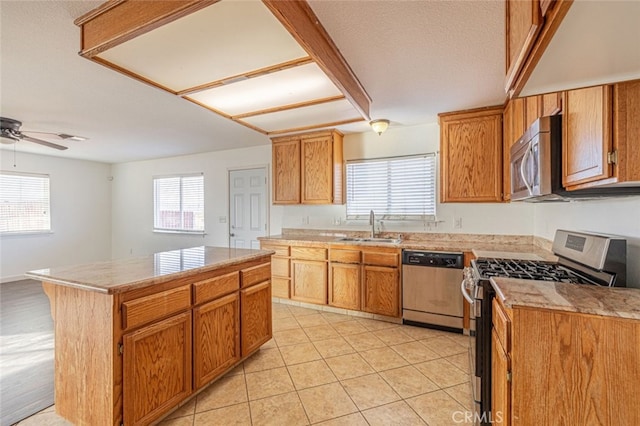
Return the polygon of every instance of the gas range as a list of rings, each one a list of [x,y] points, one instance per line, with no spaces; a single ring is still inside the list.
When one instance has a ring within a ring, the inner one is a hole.
[[[474,261],[474,267],[479,278],[503,277],[544,281],[563,282],[577,284],[584,284],[599,285],[585,275],[576,272],[555,262],[527,260],[519,260],[495,258],[482,258]]]
[[[563,282],[571,284],[584,284],[608,287],[626,287],[626,239],[617,237],[597,234],[559,230],[555,234],[552,251],[558,258],[557,262],[534,260],[480,257],[471,262],[471,268],[465,268],[461,289],[462,294],[470,306],[472,329],[476,332],[470,332],[471,374],[475,416],[480,419],[491,419],[492,328],[492,302],[496,292],[489,279],[499,277],[535,280],[542,282]],[[483,426],[490,423],[482,421]]]

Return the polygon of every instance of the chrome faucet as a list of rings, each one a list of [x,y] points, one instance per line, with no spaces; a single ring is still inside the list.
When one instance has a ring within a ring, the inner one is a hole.
[[[375,214],[373,210],[370,211],[369,219],[369,223],[371,226],[371,238],[375,238]]]

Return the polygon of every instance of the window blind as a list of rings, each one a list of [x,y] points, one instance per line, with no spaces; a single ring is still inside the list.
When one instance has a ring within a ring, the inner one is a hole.
[[[197,175],[186,175],[154,178],[154,229],[164,231],[204,232],[204,179],[203,174]]]
[[[348,161],[346,166],[347,192],[347,219],[359,219],[368,218],[370,211],[374,211],[377,217],[396,220],[413,219],[435,219],[436,191],[436,168],[435,153],[414,156],[387,158],[368,160]]]
[[[50,180],[48,175],[18,173],[1,171],[0,176],[0,233],[41,232],[51,230],[50,207]]]

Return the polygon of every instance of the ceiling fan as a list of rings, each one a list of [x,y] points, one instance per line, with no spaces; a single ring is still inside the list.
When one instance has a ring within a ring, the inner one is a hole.
[[[66,140],[83,141],[87,139],[83,137],[62,133],[29,131],[25,132],[20,131],[20,129],[22,122],[10,118],[0,117],[0,142],[6,144],[12,144],[22,140],[28,141],[56,149],[61,150],[65,150],[69,147],[64,146],[37,138],[29,136],[29,134],[35,134],[42,135],[47,138],[53,138],[61,140]]]

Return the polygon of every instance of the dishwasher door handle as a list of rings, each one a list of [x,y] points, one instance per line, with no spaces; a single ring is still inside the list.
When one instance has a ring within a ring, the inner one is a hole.
[[[473,306],[475,302],[473,298],[468,294],[466,284],[468,280],[467,278],[463,278],[462,282],[461,283],[461,292],[463,296],[471,306]]]

